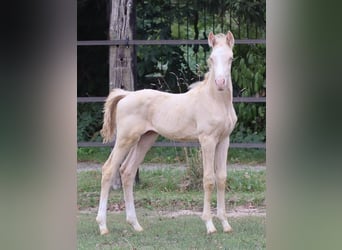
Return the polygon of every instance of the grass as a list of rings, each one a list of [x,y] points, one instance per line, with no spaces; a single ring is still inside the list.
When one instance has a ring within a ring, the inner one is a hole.
[[[89,147],[85,148],[78,148],[77,151],[77,160],[80,161],[88,161],[100,163],[104,163],[108,157],[110,153],[111,149],[110,147]]]
[[[184,170],[175,169],[142,170],[140,173],[141,182],[135,186],[135,201],[137,208],[152,209],[156,208],[164,210],[179,209],[201,210],[203,203],[203,193],[202,188],[186,190],[183,185],[187,180],[184,175]],[[265,191],[266,187],[265,182],[266,175],[265,171],[239,170],[228,171],[226,199],[230,207],[238,206],[247,204],[255,206],[265,206]],[[78,188],[77,192],[78,204],[79,209],[93,208],[97,207],[99,200],[99,196],[101,177],[101,171],[86,171],[78,173]],[[113,208],[123,206],[123,195],[121,190],[110,192],[109,203]],[[212,196],[212,205],[216,207],[216,195]]]
[[[125,221],[125,217],[124,213],[109,214],[107,221],[110,232],[107,236],[100,236],[98,230],[93,214],[78,214],[78,250],[93,249],[254,249],[265,249],[265,217],[253,217],[233,218],[229,221],[235,232],[228,234],[224,234],[218,221],[214,218],[214,222],[217,226],[218,232],[211,235],[206,235],[206,230],[204,224],[198,216],[182,216],[175,218],[168,218],[156,216],[151,216],[149,211],[139,211],[138,216],[145,231],[139,233],[135,232]]]
[[[152,147],[150,151],[145,155],[144,163],[174,164],[186,163],[187,151],[192,151],[197,149],[188,149],[186,152],[185,148],[175,147]],[[229,148],[228,160],[230,164],[246,164],[250,165],[265,164],[266,160],[266,149],[249,149]],[[100,163],[104,163],[108,157],[110,153],[111,149],[110,147],[91,147],[89,148],[78,148],[77,155],[78,161],[90,161]]]

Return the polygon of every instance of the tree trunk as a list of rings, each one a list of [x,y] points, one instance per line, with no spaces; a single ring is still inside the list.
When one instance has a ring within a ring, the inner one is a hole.
[[[121,46],[110,46],[109,51],[109,89],[119,88],[129,90],[134,90],[134,85],[136,81],[136,53],[134,45],[128,46],[128,44]],[[111,0],[111,14],[109,32],[109,40],[130,40],[134,39],[135,21],[136,20],[135,13],[135,4],[134,0]],[[118,170],[113,182],[113,188],[117,189],[121,187],[121,178]],[[137,173],[136,180],[137,182],[138,175]]]
[[[135,46],[130,46],[110,46],[109,56],[110,60],[110,68],[109,72],[110,90],[114,88],[120,88],[128,90],[134,90],[134,84],[136,81],[136,57]],[[109,36],[110,40],[130,40],[134,39],[135,21],[135,4],[133,0],[112,0],[111,16],[110,21]]]

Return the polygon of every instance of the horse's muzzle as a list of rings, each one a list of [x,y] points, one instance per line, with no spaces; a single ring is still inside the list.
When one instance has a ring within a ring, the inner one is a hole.
[[[224,90],[226,86],[226,82],[224,78],[218,78],[220,79],[215,79],[215,82],[217,87],[219,91],[223,91]]]

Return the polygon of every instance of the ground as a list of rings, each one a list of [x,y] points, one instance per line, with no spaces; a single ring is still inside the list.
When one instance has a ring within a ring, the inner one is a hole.
[[[159,169],[170,168],[174,168],[185,169],[187,165],[183,164],[142,164],[141,168],[147,170]],[[77,172],[85,171],[90,170],[101,170],[103,164],[91,162],[78,162],[77,165]],[[231,169],[236,169],[240,170],[247,169],[251,169],[256,171],[261,170],[265,170],[267,166],[263,165],[256,165],[250,166],[252,165],[236,164],[231,164],[229,165],[228,166],[228,170]]]

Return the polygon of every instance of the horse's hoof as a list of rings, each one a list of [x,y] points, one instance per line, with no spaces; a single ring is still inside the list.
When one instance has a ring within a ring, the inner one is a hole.
[[[100,234],[103,235],[109,234],[109,230],[107,229],[102,229],[101,231],[100,229]]]
[[[213,229],[208,229],[207,232],[208,235],[218,232],[217,231],[214,227]]]
[[[139,225],[140,226],[135,226],[134,229],[136,232],[142,232],[143,230],[143,228]]]
[[[228,233],[232,232],[233,230],[229,223],[227,221],[223,221],[222,224],[223,228],[223,232]]]
[[[132,226],[135,231],[139,232],[143,231],[143,229],[138,222],[139,221],[127,219],[127,222]]]
[[[211,234],[216,232],[217,231],[211,219],[205,222],[207,230],[207,234]]]

